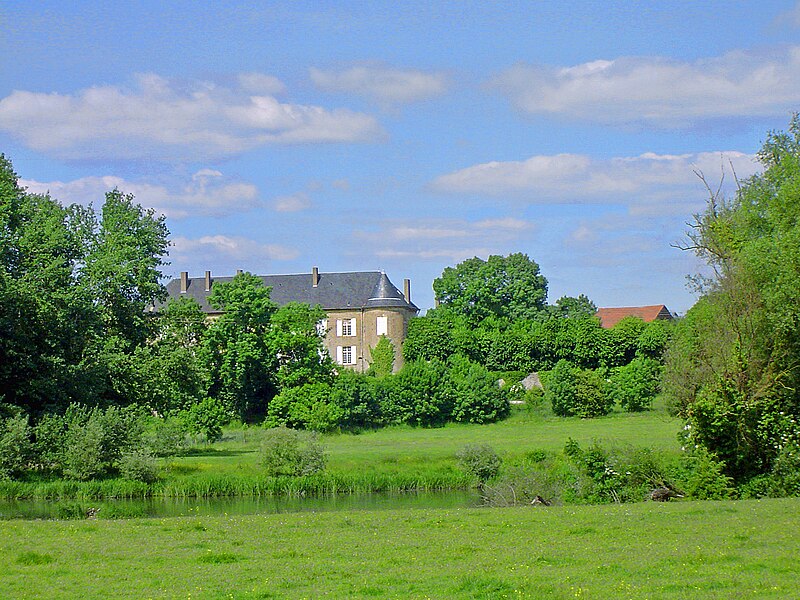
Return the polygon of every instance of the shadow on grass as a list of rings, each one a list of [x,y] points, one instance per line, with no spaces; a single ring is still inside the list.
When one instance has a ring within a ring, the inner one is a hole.
[[[232,457],[252,453],[252,450],[223,450],[210,447],[199,447],[197,448],[191,448],[182,452],[182,456],[186,457],[197,456]]]

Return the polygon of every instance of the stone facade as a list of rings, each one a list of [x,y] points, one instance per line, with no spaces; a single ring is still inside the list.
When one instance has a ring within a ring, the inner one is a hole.
[[[395,349],[394,371],[402,366],[402,344],[407,331],[408,321],[420,311],[410,300],[410,280],[404,281],[404,291],[400,292],[383,272],[322,273],[315,267],[310,274],[260,276],[264,284],[272,289],[271,297],[280,306],[292,301],[321,306],[327,312],[327,319],[321,325],[325,331],[324,344],[334,362],[363,373],[368,369],[371,358],[370,350],[375,347],[382,335],[388,337]],[[185,272],[167,284],[167,291],[170,298],[190,297],[195,299],[211,319],[220,314],[207,303],[214,283],[231,281],[231,277],[214,278],[207,270],[204,277],[192,278]]]

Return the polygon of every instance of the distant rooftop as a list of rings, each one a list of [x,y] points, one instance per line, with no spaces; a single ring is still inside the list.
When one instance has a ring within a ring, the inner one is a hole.
[[[307,303],[311,305],[320,305],[324,310],[373,308],[402,308],[418,312],[418,307],[410,300],[410,284],[407,279],[405,285],[407,296],[391,283],[386,274],[378,271],[331,273],[320,272],[315,267],[310,273],[282,275],[259,275],[265,286],[272,288],[271,299],[280,306],[293,302]],[[210,313],[220,312],[209,305],[208,301],[213,285],[232,281],[233,277],[214,277],[209,272],[203,277],[188,277],[188,273],[182,273],[181,277],[171,280],[166,287],[169,298],[176,299],[182,297],[192,298],[198,302],[203,312]]]
[[[650,322],[656,320],[671,320],[673,316],[664,304],[638,307],[599,308],[596,314],[600,319],[602,328],[612,328],[620,321],[625,318],[631,316],[637,317],[646,322]]]

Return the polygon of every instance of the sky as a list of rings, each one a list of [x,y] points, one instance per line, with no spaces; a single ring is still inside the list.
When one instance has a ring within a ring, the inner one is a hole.
[[[0,151],[11,159],[23,186],[63,202],[101,206],[105,192],[117,187],[166,218],[172,241],[165,275],[232,275],[238,269],[267,274],[384,270],[398,287],[410,277],[414,302],[424,310],[434,305],[432,282],[444,269],[471,257],[522,252],[538,263],[549,284],[549,300],[585,294],[599,306],[665,305],[681,315],[697,301],[685,278],[702,267],[690,253],[677,249],[695,212],[702,211],[710,188],[731,196],[738,182],[760,171],[755,155],[769,131],[785,129],[794,111],[800,110],[800,4],[791,1],[531,2],[180,2],[5,1],[0,7]]]

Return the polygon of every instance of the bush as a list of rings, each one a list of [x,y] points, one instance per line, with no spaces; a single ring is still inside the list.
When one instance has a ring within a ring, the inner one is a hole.
[[[450,403],[451,397],[443,393],[442,386],[446,373],[445,364],[437,359],[429,362],[419,360],[407,363],[400,372],[383,380],[384,393],[382,411],[388,423],[405,423],[427,427],[443,425],[451,415],[452,407]]]
[[[102,423],[96,417],[81,425],[77,424],[70,425],[66,437],[63,467],[63,474],[68,478],[83,481],[99,477],[105,474],[110,466],[105,456],[104,449],[104,435]]]
[[[583,370],[562,359],[549,374],[546,381],[545,398],[550,401],[554,413],[558,416],[575,416],[587,418],[608,414],[612,409],[613,401],[606,392],[605,383],[596,371],[588,370]]]
[[[146,450],[135,450],[123,454],[118,463],[119,474],[124,478],[145,483],[152,483],[158,479],[158,466],[155,456],[150,452]]]
[[[31,429],[29,425],[27,416],[20,415],[7,418],[0,422],[0,479],[6,479],[21,474],[27,467],[32,449],[31,440]]]
[[[618,403],[623,409],[629,412],[636,412],[650,409],[654,400],[660,389],[660,382],[661,368],[658,362],[650,358],[638,357],[625,366],[615,368],[612,372],[609,390],[609,394],[614,402]]]
[[[331,386],[326,383],[308,383],[300,386],[286,388],[273,398],[269,404],[265,425],[269,427],[283,427],[310,429],[316,431],[330,431],[335,429],[339,426],[344,411],[330,402]]]
[[[482,423],[493,422],[506,417],[511,409],[507,393],[499,387],[495,378],[486,368],[470,361],[459,355],[454,355],[448,361],[448,371],[446,376],[444,393],[450,396],[449,404],[452,405],[452,420],[459,422]]]
[[[340,419],[340,427],[352,430],[373,427],[381,425],[382,419],[378,397],[378,391],[382,384],[383,378],[378,379],[362,375],[350,370],[343,370],[335,379],[332,387],[330,402],[342,411]]]
[[[724,473],[724,464],[702,446],[698,446],[692,453],[686,456],[685,461],[688,473],[684,488],[688,496],[694,499],[707,500],[717,500],[730,498],[736,493],[732,485],[732,479]]]
[[[186,441],[186,423],[174,418],[168,419],[163,419],[155,417],[150,420],[150,427],[145,433],[143,443],[143,447],[150,451],[155,457],[167,457],[179,455],[184,450]]]
[[[368,370],[368,374],[378,377],[384,377],[393,373],[395,358],[395,351],[394,346],[389,338],[383,334],[374,348],[370,348],[371,363]]]
[[[318,434],[311,432],[298,431],[281,427],[268,429],[261,446],[260,453],[260,461],[267,474],[271,476],[285,475],[294,476],[300,476],[311,475],[324,470],[326,463],[325,451],[319,440]]]
[[[233,411],[219,399],[206,397],[199,403],[192,406],[189,410],[181,413],[187,428],[190,432],[204,435],[209,443],[214,443],[222,438],[222,427],[230,422],[233,417]]]
[[[471,475],[477,478],[480,483],[484,483],[498,475],[502,462],[495,450],[491,446],[484,444],[480,445],[470,444],[460,450],[456,455],[457,462],[461,468]]]

